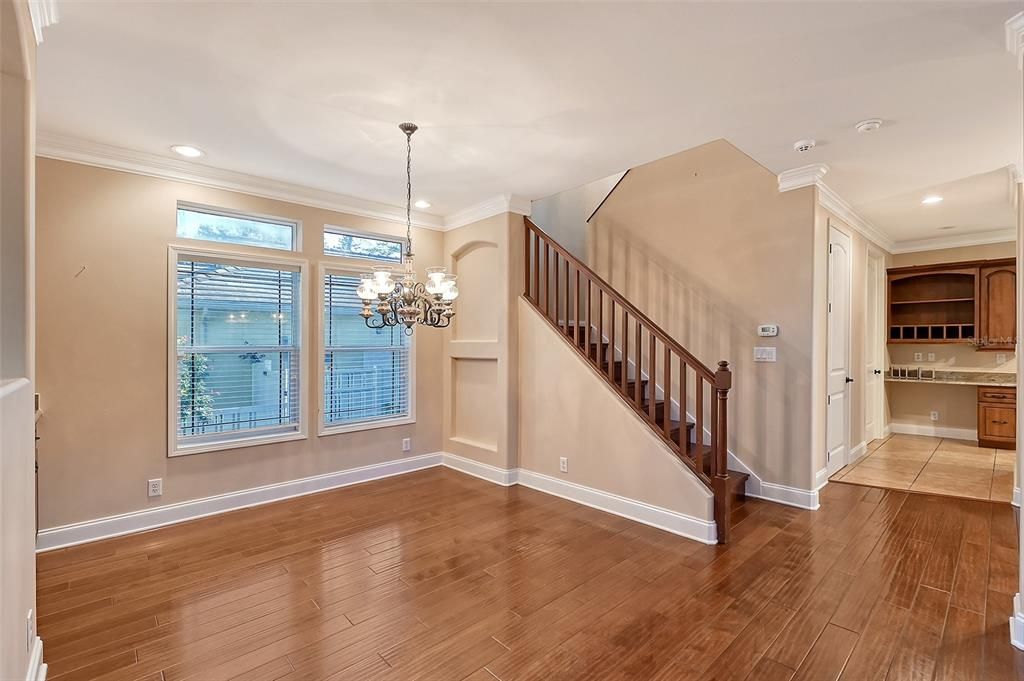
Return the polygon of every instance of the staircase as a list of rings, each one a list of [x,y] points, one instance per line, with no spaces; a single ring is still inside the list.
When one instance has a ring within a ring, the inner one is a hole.
[[[716,370],[709,369],[590,269],[529,220],[525,219],[525,277],[524,296],[646,423],[713,493],[718,542],[727,544],[736,506],[743,503],[747,474],[727,469],[727,405],[732,376],[726,361],[719,362]]]

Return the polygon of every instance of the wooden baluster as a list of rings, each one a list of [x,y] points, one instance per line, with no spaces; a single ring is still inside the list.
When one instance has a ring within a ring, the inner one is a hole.
[[[715,496],[715,516],[719,543],[728,543],[731,520],[731,495],[729,488],[727,461],[728,452],[727,447],[727,405],[728,393],[731,387],[731,372],[727,361],[720,361],[715,374],[714,397],[715,401],[714,412],[713,450],[715,474],[713,485]]]
[[[628,390],[627,386],[629,355],[629,344],[628,311],[624,306],[623,310],[622,331],[622,367],[620,380],[622,393],[628,397]]]
[[[656,417],[655,405],[657,397],[656,374],[656,349],[657,339],[652,329],[650,336],[649,368],[648,373],[648,412],[651,422],[656,425],[657,422]]]
[[[557,327],[559,317],[558,310],[560,298],[560,255],[558,251],[554,249],[554,265],[553,269],[554,275],[554,297],[553,299],[551,315]]]
[[[668,343],[664,343],[664,366],[663,370],[664,376],[664,399],[663,432],[671,441],[671,411],[672,379],[671,375],[672,357],[671,350]],[[682,430],[682,422],[680,426]],[[682,437],[680,432],[680,439]]]
[[[527,223],[524,227],[524,294],[528,299],[532,299],[530,288],[531,277],[530,248],[531,230]]]
[[[591,283],[588,275],[586,278],[586,299],[585,303],[586,307],[585,313],[585,342],[583,347],[585,356],[590,360],[591,330],[591,302],[590,298],[591,294]]]
[[[704,475],[703,462],[703,390],[704,378],[698,371],[695,371],[696,380],[695,391],[695,429],[694,458],[697,470],[702,477]]]
[[[574,333],[574,343],[579,346],[581,339],[581,332],[582,334],[581,323],[582,319],[580,303],[581,303],[580,288],[580,270],[576,267],[575,286],[575,305],[574,322],[575,326]]]
[[[539,278],[540,272],[540,235],[535,233],[533,243],[534,247],[533,262],[533,302],[539,306],[540,300],[540,282]]]
[[[547,316],[549,312],[550,288],[550,279],[549,275],[550,265],[550,249],[549,245],[545,240],[544,247],[544,271],[543,276],[544,290],[543,313]]]
[[[687,436],[688,432],[687,424],[688,420],[686,405],[687,405],[687,392],[686,387],[687,383],[686,368],[686,363],[683,357],[680,355],[679,378],[680,393],[679,406],[680,434],[680,451],[684,453],[688,452],[688,445],[689,441]]]
[[[603,344],[604,333],[603,288],[598,287],[598,314],[597,337],[597,345],[595,359],[596,365],[601,371],[601,363],[604,357],[603,353],[604,343]]]
[[[635,335],[636,337],[636,344],[635,379],[634,391],[635,393],[635,403],[637,408],[640,409],[642,404],[642,391],[641,387],[642,369],[642,324],[638,318],[635,323],[636,329]]]
[[[616,380],[614,375],[615,365],[615,334],[616,330],[615,303],[614,299],[610,299],[610,308],[609,312],[610,322],[610,326],[608,348],[609,355],[608,372],[608,376],[614,386]]]
[[[564,303],[565,328],[567,335],[569,334],[570,322],[570,300],[571,296],[570,283],[570,260],[566,257],[565,266],[565,299]]]

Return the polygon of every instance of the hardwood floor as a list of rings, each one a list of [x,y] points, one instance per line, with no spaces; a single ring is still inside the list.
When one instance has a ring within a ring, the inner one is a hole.
[[[1012,594],[1017,590],[1017,532],[1009,505],[836,484],[824,488],[821,510],[813,513],[751,499],[736,511],[731,545],[706,546],[522,487],[503,488],[445,469],[431,470],[223,515],[160,530],[42,554],[38,560],[38,612],[51,681],[386,680],[470,681],[579,679],[809,681],[1023,679],[1024,655],[1007,643]]]

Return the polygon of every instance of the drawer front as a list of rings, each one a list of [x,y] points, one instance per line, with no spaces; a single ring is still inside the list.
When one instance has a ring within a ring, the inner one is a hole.
[[[979,406],[979,434],[980,438],[1014,439],[1016,435],[1016,409],[985,404]]]
[[[1008,387],[992,387],[982,386],[978,388],[978,402],[997,404],[1016,404],[1016,388]]]

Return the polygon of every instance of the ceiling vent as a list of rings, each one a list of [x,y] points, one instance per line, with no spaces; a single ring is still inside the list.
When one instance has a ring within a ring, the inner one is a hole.
[[[882,124],[882,120],[877,118],[873,118],[871,119],[863,120],[855,125],[855,128],[858,133],[866,133],[874,131],[880,128]]]
[[[806,139],[804,140],[800,140],[794,143],[793,147],[796,152],[800,153],[805,153],[811,151],[816,145],[815,140],[811,139]]]

